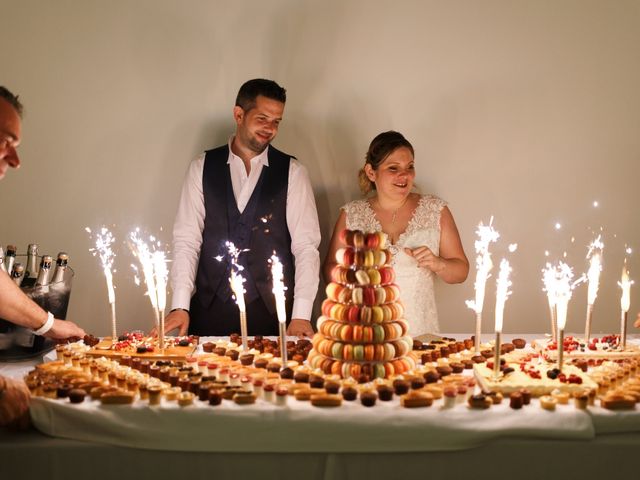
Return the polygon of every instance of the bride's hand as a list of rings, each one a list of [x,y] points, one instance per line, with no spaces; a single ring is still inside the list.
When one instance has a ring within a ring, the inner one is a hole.
[[[405,253],[416,260],[418,267],[426,268],[437,274],[441,272],[445,267],[445,261],[441,258],[433,253],[427,246],[422,246],[413,249],[407,248],[404,249]]]

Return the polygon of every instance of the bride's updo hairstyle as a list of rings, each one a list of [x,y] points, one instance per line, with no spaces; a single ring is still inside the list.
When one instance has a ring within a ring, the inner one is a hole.
[[[377,170],[387,157],[397,149],[403,147],[408,148],[414,157],[414,150],[411,144],[401,133],[394,131],[388,131],[379,134],[373,139],[366,154],[365,165],[370,164],[373,170]],[[358,178],[360,189],[365,196],[376,188],[375,183],[370,180],[367,176],[364,168],[361,168],[358,174]]]

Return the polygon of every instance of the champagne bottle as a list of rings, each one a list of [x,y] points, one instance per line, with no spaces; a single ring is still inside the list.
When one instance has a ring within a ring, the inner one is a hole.
[[[15,245],[7,245],[7,247],[5,257],[5,267],[7,272],[11,272],[12,271],[16,256],[16,249]]]
[[[38,273],[37,265],[38,251],[38,244],[29,244],[28,247],[27,257],[27,261],[24,275],[23,286],[30,287],[34,285],[36,281]]]
[[[35,285],[45,287],[49,285],[50,281],[50,277],[52,261],[52,257],[48,255],[43,255],[41,260],[40,267]]]
[[[13,265],[11,272],[11,277],[18,287],[20,287],[23,280],[24,268],[22,264],[18,262]]]
[[[56,266],[50,283],[54,284],[62,282],[64,279],[64,275],[66,271],[68,263],[68,254],[64,252],[59,252],[56,263]]]

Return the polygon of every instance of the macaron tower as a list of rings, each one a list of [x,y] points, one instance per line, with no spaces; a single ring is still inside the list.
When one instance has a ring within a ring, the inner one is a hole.
[[[394,283],[395,273],[390,265],[391,255],[386,248],[387,237],[383,232],[365,233],[359,231],[343,230],[339,236],[344,247],[335,252],[337,263],[332,272],[332,280],[325,289],[327,297],[322,304],[322,314],[317,323],[318,333],[312,338],[313,348],[309,354],[308,361],[311,366],[332,374],[359,379],[363,375],[371,378],[386,378],[415,368],[415,360],[410,355],[413,343],[412,338],[407,335],[408,325],[403,318],[404,310],[399,298],[399,287]]]

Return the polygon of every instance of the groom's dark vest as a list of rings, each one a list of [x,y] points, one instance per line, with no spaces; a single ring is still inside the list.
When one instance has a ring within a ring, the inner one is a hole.
[[[295,267],[291,250],[291,239],[287,225],[286,210],[290,161],[292,157],[270,146],[268,153],[269,166],[264,166],[251,197],[242,214],[238,209],[233,190],[228,162],[229,148],[225,145],[206,152],[203,173],[203,190],[205,215],[201,249],[196,279],[196,292],[194,297],[205,309],[210,306],[216,295],[226,302],[232,294],[229,284],[230,268],[228,249],[224,242],[232,241],[238,249],[249,249],[238,257],[245,269],[241,273],[245,280],[245,302],[248,303],[260,297],[273,315],[276,311],[272,289],[272,279],[269,260],[274,251],[283,265],[287,302],[287,310],[290,315],[292,305]]]

